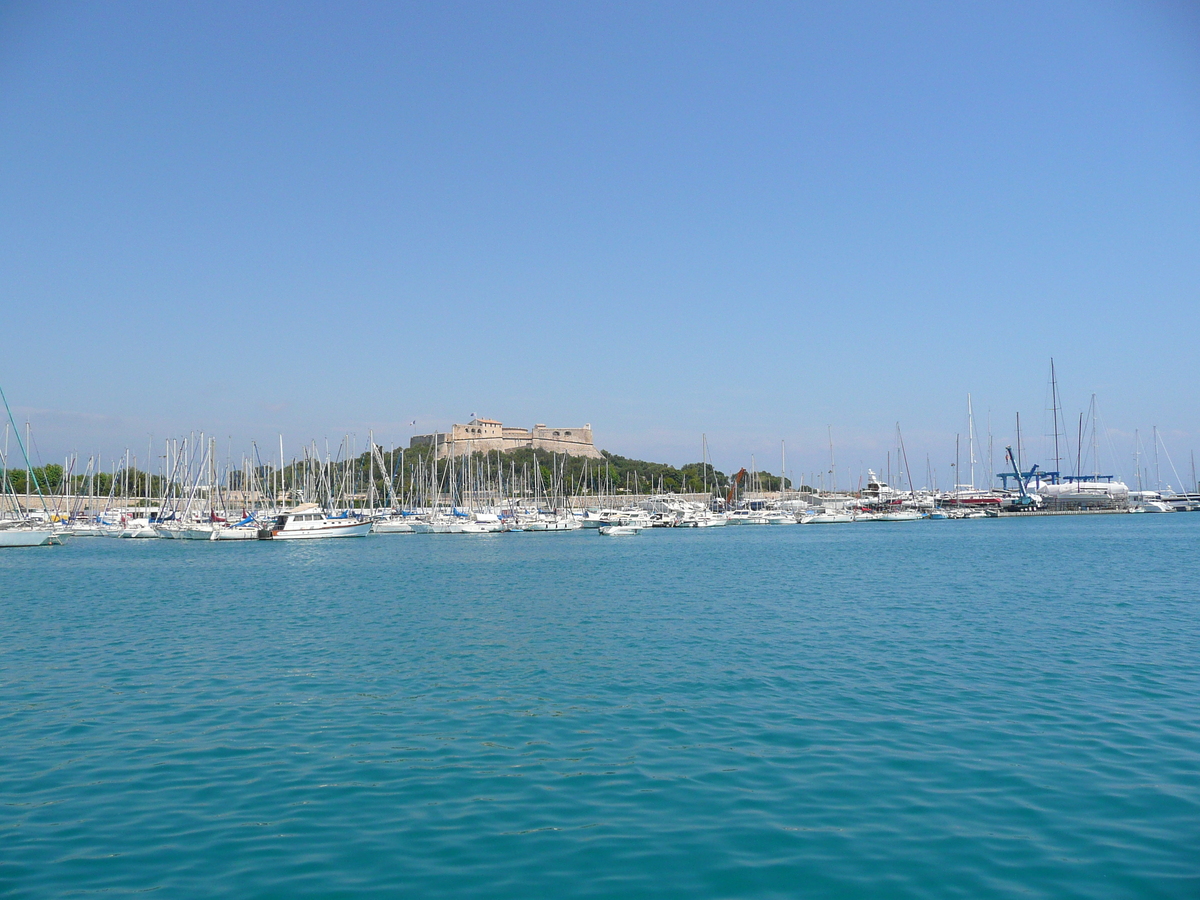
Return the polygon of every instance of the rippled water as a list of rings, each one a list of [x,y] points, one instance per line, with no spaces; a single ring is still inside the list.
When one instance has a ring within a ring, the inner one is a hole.
[[[663,897],[1200,897],[1200,888],[1200,514],[654,531],[622,541],[587,533],[376,537],[353,541],[247,544],[79,539],[66,546],[0,553],[0,893],[21,898],[160,891],[164,896]]]

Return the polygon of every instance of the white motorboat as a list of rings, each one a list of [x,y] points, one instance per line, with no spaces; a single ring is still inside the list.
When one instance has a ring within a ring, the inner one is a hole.
[[[610,521],[620,515],[620,511],[615,509],[605,509],[591,508],[583,511],[578,517],[583,528],[600,528],[606,521]]]
[[[351,517],[345,514],[336,517],[330,516],[315,503],[306,503],[278,515],[272,525],[258,530],[257,538],[282,540],[293,539],[316,539],[366,536],[372,528],[371,520]]]
[[[699,509],[684,516],[678,523],[678,527],[693,527],[698,528],[719,527],[728,525],[728,519],[723,515],[703,509]]]
[[[505,531],[505,525],[498,515],[491,513],[474,513],[462,525],[462,533],[467,534],[499,533]]]
[[[599,527],[598,534],[604,536],[626,536],[635,535],[641,532],[643,526],[633,521],[630,517],[623,516],[615,520],[607,522]]]
[[[830,511],[803,516],[800,520],[800,524],[848,524],[854,522],[854,516],[847,512],[833,511]]]
[[[614,524],[610,525],[599,526],[598,533],[603,536],[627,536],[636,535],[640,533],[642,529],[638,526],[634,525],[624,525]]]
[[[741,524],[764,525],[769,524],[769,520],[766,512],[760,510],[742,509],[732,510],[728,515],[728,525]]]
[[[1158,513],[1175,512],[1175,507],[1171,504],[1161,500],[1146,500],[1130,507],[1129,511],[1133,513]]]

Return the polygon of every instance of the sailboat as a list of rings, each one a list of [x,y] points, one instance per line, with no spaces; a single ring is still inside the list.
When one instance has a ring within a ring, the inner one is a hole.
[[[22,509],[8,474],[6,451],[0,459],[0,467],[3,471],[0,492],[13,508],[15,519],[0,523],[0,547],[13,548],[61,544],[63,540],[62,529],[34,522],[29,516],[28,509]],[[41,488],[28,457],[25,445],[22,441],[2,390],[0,396],[3,401],[14,434],[26,463],[27,495],[31,484],[35,487],[45,510],[45,502]],[[6,425],[6,447],[8,429]]]

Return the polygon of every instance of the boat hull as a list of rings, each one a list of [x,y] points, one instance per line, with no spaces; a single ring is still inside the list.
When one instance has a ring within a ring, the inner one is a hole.
[[[638,526],[628,525],[610,525],[606,526],[601,526],[598,530],[599,535],[606,536],[630,536],[639,534],[641,530]]]
[[[368,521],[311,528],[303,528],[279,530],[263,529],[259,531],[257,537],[261,539],[280,540],[301,540],[364,537],[371,531],[372,523]]]
[[[407,522],[401,521],[382,521],[376,523],[372,529],[372,533],[379,534],[411,534],[415,533],[413,526]]]
[[[254,540],[258,538],[258,534],[259,530],[257,526],[230,526],[222,528],[213,528],[208,539],[215,541]]]
[[[32,547],[60,543],[51,529],[0,529],[0,548]]]

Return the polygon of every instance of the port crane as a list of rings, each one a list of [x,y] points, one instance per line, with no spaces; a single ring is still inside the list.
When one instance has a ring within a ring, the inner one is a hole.
[[[1043,504],[1040,495],[1028,493],[1025,479],[1020,472],[1011,445],[1006,450],[1006,459],[1012,467],[1014,476],[1019,490],[1019,496],[1012,504],[1019,509],[1029,510],[1038,508]]]
[[[732,483],[726,495],[726,506],[732,506],[737,493],[738,487],[747,474],[747,471],[743,466],[733,477]]]

